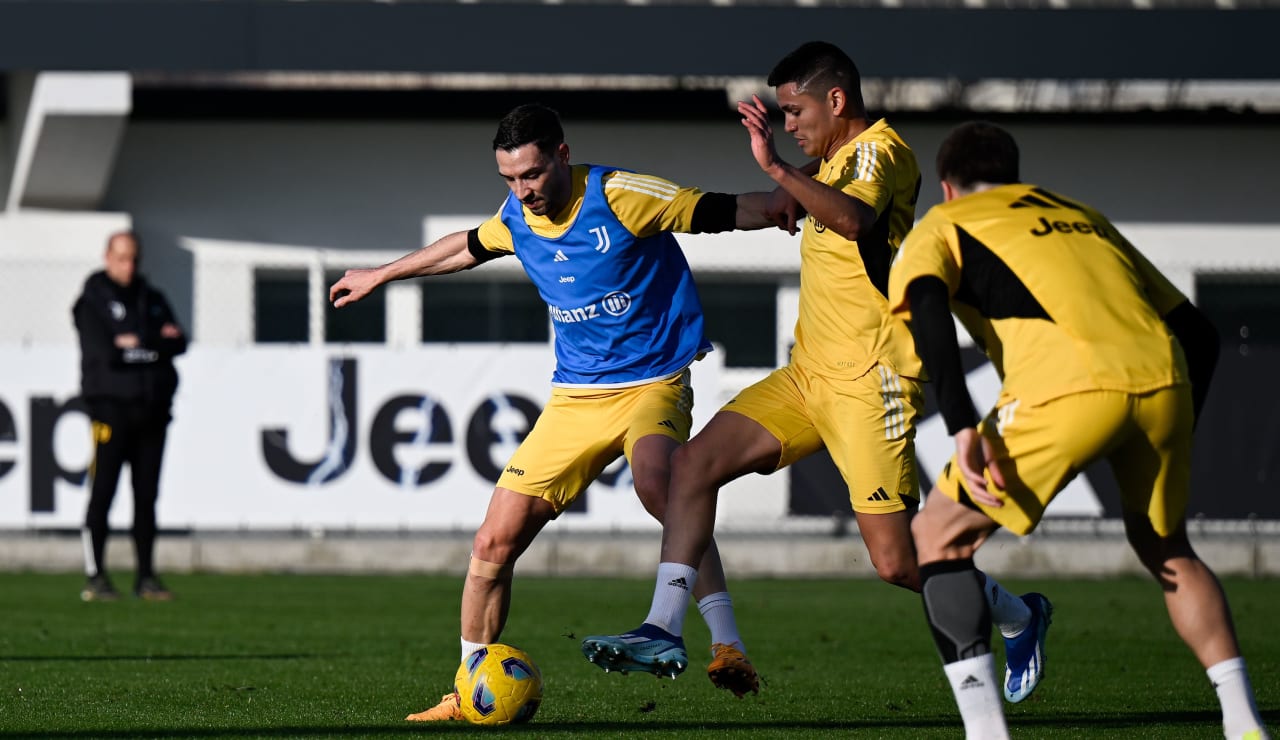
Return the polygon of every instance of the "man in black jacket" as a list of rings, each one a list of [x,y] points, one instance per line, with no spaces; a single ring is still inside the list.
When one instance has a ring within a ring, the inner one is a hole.
[[[134,498],[133,538],[138,559],[134,595],[149,600],[171,600],[173,595],[154,574],[153,551],[157,531],[155,510],[161,465],[172,398],[179,382],[172,358],[186,351],[187,341],[163,295],[137,274],[141,246],[136,234],[121,231],[108,238],[103,270],[90,275],[72,311],[81,349],[82,395],[90,413],[95,450],[90,470],[91,488],[84,533],[87,582],[80,596],[87,601],[110,601],[119,597],[105,570],[105,544],[109,532],[108,515],[124,462],[130,465]]]

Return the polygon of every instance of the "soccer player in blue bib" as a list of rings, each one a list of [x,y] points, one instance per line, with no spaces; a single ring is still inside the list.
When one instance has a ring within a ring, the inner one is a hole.
[[[493,143],[498,170],[511,191],[498,213],[473,230],[454,233],[379,268],[350,270],[330,288],[330,301],[338,308],[360,300],[381,285],[394,280],[457,272],[509,254],[515,254],[545,301],[554,327],[556,361],[551,398],[498,480],[484,520],[476,534],[461,603],[461,657],[499,639],[508,616],[513,565],[547,523],[564,511],[611,462],[624,454],[632,468],[636,491],[647,511],[661,521],[665,512],[671,453],[690,436],[692,399],[689,367],[712,347],[704,335],[702,309],[688,264],[673,234],[765,228],[774,224],[771,193],[732,195],[707,192],[618,168],[572,164],[558,114],[541,105],[523,105],[501,120]],[[707,671],[713,683],[739,696],[758,688],[758,678],[744,651],[718,553],[713,543],[702,560],[696,598],[711,632],[713,659]],[[460,719],[458,695],[452,690],[434,707],[406,718],[415,721]]]

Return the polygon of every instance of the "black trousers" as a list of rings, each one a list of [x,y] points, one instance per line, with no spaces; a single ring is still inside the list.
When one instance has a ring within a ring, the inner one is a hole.
[[[85,522],[92,552],[86,552],[86,570],[90,575],[105,573],[105,547],[109,531],[108,514],[116,492],[124,463],[129,463],[134,500],[134,515],[132,531],[139,578],[154,575],[153,553],[157,530],[156,505],[160,472],[170,415],[168,406],[155,406],[139,403],[94,401],[89,404],[94,442],[94,456],[90,467],[91,489]]]

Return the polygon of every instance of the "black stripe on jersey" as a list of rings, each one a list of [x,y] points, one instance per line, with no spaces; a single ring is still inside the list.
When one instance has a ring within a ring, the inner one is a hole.
[[[1052,319],[1014,272],[982,242],[957,225],[956,230],[961,253],[962,265],[960,284],[953,298],[976,308],[982,315],[991,319],[1017,318]]]
[[[1059,207],[1050,202],[1036,197],[1029,194],[1023,196],[1009,206],[1011,208],[1023,208],[1034,207],[1050,209],[1055,209]]]
[[[478,232],[478,227],[467,232],[467,244],[468,250],[478,263],[483,263],[504,256],[504,253],[491,251],[486,248],[479,239]]]
[[[1032,192],[1063,207],[1079,211],[1084,212],[1085,208],[1081,205],[1038,187],[1033,187]]]
[[[868,234],[857,240],[858,249],[866,272],[873,285],[884,297],[888,297],[889,270],[892,263],[893,254],[889,243],[890,227],[890,220],[894,207],[894,199],[891,198]]]

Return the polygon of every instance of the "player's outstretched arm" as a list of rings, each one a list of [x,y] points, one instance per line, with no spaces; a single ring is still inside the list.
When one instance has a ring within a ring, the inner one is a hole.
[[[479,261],[469,252],[467,232],[454,232],[393,262],[374,268],[350,269],[329,288],[329,301],[338,308],[361,300],[381,285],[395,280],[456,272],[476,265]]]
[[[787,216],[777,206],[771,193],[765,192],[742,193],[736,195],[708,191],[700,196],[689,220],[687,227],[669,223],[658,223],[661,228],[697,234],[702,233],[720,233],[735,230],[756,230],[782,224]]]
[[[741,230],[756,230],[776,225],[794,235],[796,231],[798,204],[791,198],[776,195],[777,191],[772,192],[760,192],[744,193],[736,195],[735,228]]]

